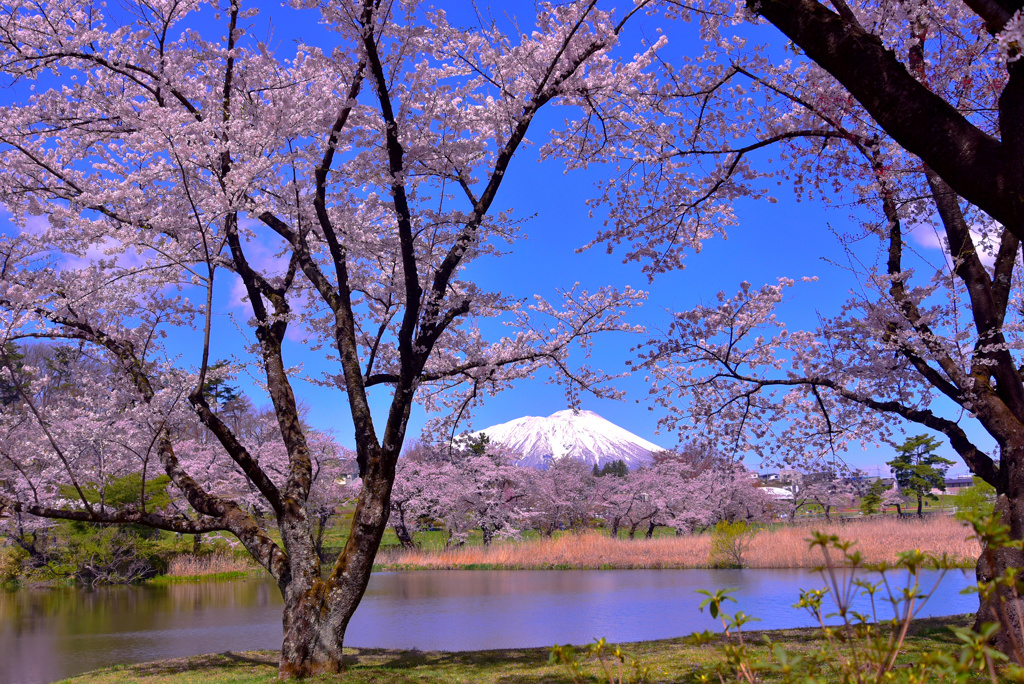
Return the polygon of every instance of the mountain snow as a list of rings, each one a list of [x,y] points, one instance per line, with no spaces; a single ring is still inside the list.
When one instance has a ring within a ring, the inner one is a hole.
[[[544,469],[555,460],[569,458],[600,466],[615,460],[622,460],[632,469],[650,461],[653,453],[664,449],[614,424],[591,411],[570,409],[557,412],[547,417],[528,416],[477,431],[472,436],[486,434],[492,443],[500,444],[523,456],[516,464]]]

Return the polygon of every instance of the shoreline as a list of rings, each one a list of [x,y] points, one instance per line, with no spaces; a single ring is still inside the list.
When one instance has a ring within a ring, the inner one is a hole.
[[[346,672],[340,676],[322,676],[316,681],[342,681],[348,684],[393,681],[423,684],[462,681],[477,684],[497,684],[515,682],[568,682],[563,669],[549,663],[550,646],[466,651],[421,651],[414,649],[345,648]],[[104,668],[59,680],[59,684],[120,684],[124,682],[148,682],[166,684],[214,684],[225,683],[244,684],[274,681],[277,675],[278,651],[263,650],[199,655]],[[715,663],[721,662],[720,653],[707,647],[688,644],[686,635],[667,639],[618,643],[625,653],[651,669],[658,678],[690,675],[695,682],[699,673],[711,673]],[[974,616],[958,614],[913,620],[900,662],[912,662],[922,652],[937,649],[954,650],[959,642],[946,626],[966,627]],[[776,630],[744,630],[755,655],[767,657],[768,651],[760,637],[765,636],[795,649],[801,649],[817,638],[818,627]],[[590,666],[596,675],[598,666],[594,663]]]

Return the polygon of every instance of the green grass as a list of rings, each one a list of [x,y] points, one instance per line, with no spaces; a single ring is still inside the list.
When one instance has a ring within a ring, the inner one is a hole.
[[[346,649],[347,669],[345,675],[315,677],[306,682],[344,682],[348,684],[434,684],[464,682],[476,684],[520,684],[563,683],[571,681],[563,670],[548,663],[547,648],[459,652],[431,652],[379,649]],[[70,684],[120,684],[134,682],[153,684],[253,684],[274,682],[277,674],[277,652],[258,651],[200,656],[111,668],[64,680]],[[693,646],[679,638],[624,644],[623,651],[650,668],[652,681],[670,684],[690,684],[699,681],[700,673],[711,674],[713,666],[721,657],[713,646]],[[917,620],[913,624],[899,663],[914,663],[923,653],[938,650],[956,652],[958,640],[946,629],[946,625],[969,626],[971,615]],[[784,643],[791,651],[807,651],[818,643],[814,629],[765,631],[773,641]],[[756,658],[767,657],[767,648],[758,646],[752,655]],[[759,643],[758,635],[749,633],[752,642]],[[595,676],[599,670],[594,663],[589,669]]]
[[[155,585],[166,585],[182,583],[195,583],[209,581],[224,581],[265,575],[265,571],[261,568],[256,568],[250,571],[235,571],[198,575],[177,576],[167,575],[159,575],[145,581],[144,584]]]

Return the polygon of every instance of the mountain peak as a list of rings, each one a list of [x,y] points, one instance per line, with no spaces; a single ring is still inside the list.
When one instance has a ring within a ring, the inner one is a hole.
[[[560,410],[547,417],[527,416],[477,431],[474,435],[486,434],[490,441],[522,454],[519,465],[546,468],[551,462],[563,458],[571,458],[600,466],[615,460],[623,460],[631,468],[647,463],[653,454],[662,448],[616,425],[592,411],[580,409]]]

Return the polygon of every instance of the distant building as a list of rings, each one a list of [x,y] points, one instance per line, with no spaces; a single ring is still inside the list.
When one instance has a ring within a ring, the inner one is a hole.
[[[792,486],[800,487],[803,485],[804,475],[801,471],[793,469],[785,469],[780,471],[778,479]]]
[[[961,477],[953,477],[945,479],[945,493],[936,489],[931,492],[937,495],[942,493],[955,495],[974,485],[973,477],[969,476],[963,476]]]

